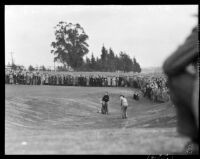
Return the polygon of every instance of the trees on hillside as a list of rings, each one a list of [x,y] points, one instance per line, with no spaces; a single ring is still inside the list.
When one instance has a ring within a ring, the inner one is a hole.
[[[101,70],[104,71],[106,70],[108,63],[108,52],[106,48],[105,48],[103,44],[101,51],[101,59],[100,57],[101,65]]]
[[[54,48],[51,50],[51,54],[52,53],[55,55],[54,60],[55,61],[61,62],[64,65],[68,65],[72,67],[72,68],[76,70],[77,69],[83,65],[83,56],[87,54],[89,50],[88,51],[88,46],[89,46],[86,41],[87,41],[89,37],[88,36],[80,25],[81,24],[74,24],[61,21],[54,27],[55,29],[55,41],[52,42],[51,45]]]
[[[135,56],[133,59],[133,72],[137,72],[140,73],[141,72],[141,68],[138,62],[137,63]]]
[[[101,50],[101,54],[99,59],[97,56],[96,60],[93,54],[93,52],[90,59],[87,57],[86,58],[85,64],[82,66],[82,70],[93,71],[99,71],[112,72],[116,71],[131,72],[129,71],[137,72],[141,72],[141,69],[139,64],[136,60],[136,58],[133,58],[133,61],[128,54],[124,52],[120,52],[119,56],[113,52],[112,48],[106,49],[104,45],[103,45]]]
[[[121,52],[120,55],[120,60],[119,58],[120,66],[120,70],[124,72],[128,72],[133,71],[133,64],[131,58],[130,59],[129,55],[125,54],[127,53]]]
[[[51,53],[55,55],[54,60],[54,62],[59,62],[63,64],[63,67],[59,67],[60,70],[65,69],[67,65],[68,66],[72,68],[73,70],[96,71],[110,71],[108,72],[119,71],[117,70],[127,72],[132,71],[137,72],[141,72],[141,69],[139,64],[134,57],[133,61],[128,54],[124,52],[120,52],[119,56],[115,54],[112,48],[106,49],[107,48],[103,45],[101,49],[101,53],[100,58],[95,58],[92,52],[91,58],[88,58],[88,56],[84,62],[83,58],[89,51],[88,49],[89,45],[87,44],[88,36],[80,25],[81,24],[74,24],[61,21],[54,27],[55,29],[55,41],[52,42],[51,45],[52,48]]]
[[[108,66],[109,70],[108,71],[112,72],[116,70],[116,61],[114,51],[113,52],[112,48],[109,49],[108,60],[109,58],[108,62]]]

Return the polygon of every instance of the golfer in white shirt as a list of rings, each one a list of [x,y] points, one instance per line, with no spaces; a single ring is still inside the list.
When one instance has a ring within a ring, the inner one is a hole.
[[[128,102],[126,98],[122,95],[120,95],[121,109],[122,115],[122,119],[128,118],[127,117],[127,112]]]

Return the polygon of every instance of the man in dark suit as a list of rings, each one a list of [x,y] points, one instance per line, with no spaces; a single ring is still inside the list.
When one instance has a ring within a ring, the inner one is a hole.
[[[135,100],[139,100],[139,94],[138,93],[134,93],[133,96],[134,101]]]
[[[105,114],[109,115],[108,114],[108,107],[109,97],[108,92],[106,92],[102,99],[102,104],[103,102],[102,107],[104,112],[105,110]]]

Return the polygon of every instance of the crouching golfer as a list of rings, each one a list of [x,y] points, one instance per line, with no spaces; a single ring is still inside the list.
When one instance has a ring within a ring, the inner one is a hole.
[[[128,101],[127,100],[123,95],[120,95],[121,109],[122,115],[122,119],[124,119],[128,117],[127,114]]]
[[[108,92],[106,92],[102,99],[102,114],[108,114],[108,103],[109,99]]]

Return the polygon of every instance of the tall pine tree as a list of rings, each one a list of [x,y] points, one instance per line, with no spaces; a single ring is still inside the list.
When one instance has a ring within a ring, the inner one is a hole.
[[[137,72],[140,73],[141,72],[141,68],[138,62],[137,63],[135,56],[133,59],[133,72]]]

